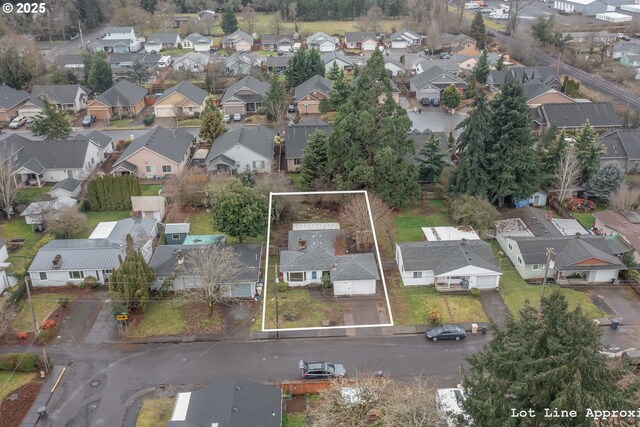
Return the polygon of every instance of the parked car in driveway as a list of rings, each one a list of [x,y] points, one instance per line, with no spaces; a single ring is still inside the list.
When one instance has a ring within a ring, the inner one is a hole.
[[[31,128],[33,125],[33,119],[34,118],[30,117],[26,120],[25,124],[27,128]]]
[[[431,100],[431,105],[436,106],[434,107],[438,107],[440,104],[440,100],[436,98],[435,98]]]
[[[431,101],[430,100],[429,98],[422,98],[420,101],[421,105],[424,106],[429,106]]]
[[[83,127],[90,126],[96,121],[96,116],[94,115],[87,115],[83,118],[82,125]]]
[[[16,129],[20,127],[26,123],[28,117],[19,115],[13,119],[9,125],[10,129]]]
[[[223,122],[225,122],[226,123],[230,121],[230,115],[228,114],[224,114],[223,118]]]
[[[439,340],[454,340],[458,341],[466,337],[466,333],[464,329],[456,325],[444,324],[428,330],[425,333],[426,340],[427,339],[435,342]]]
[[[233,117],[234,121],[239,122],[237,121],[241,121],[242,117],[243,116],[239,113],[235,113]]]
[[[304,360],[299,360],[299,367],[302,371],[302,379],[321,379],[341,377],[346,377],[346,370],[343,365],[327,362],[308,362]]]

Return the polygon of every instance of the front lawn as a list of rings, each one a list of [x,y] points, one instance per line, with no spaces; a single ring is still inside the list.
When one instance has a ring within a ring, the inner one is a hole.
[[[17,372],[13,373],[9,371],[0,371],[0,402],[4,401],[6,397],[12,394],[12,392],[25,385],[35,380],[36,378],[35,374],[30,372]]]
[[[170,420],[172,414],[175,398],[165,397],[167,398],[160,398],[145,400],[138,415],[135,427],[148,427],[165,426]]]
[[[173,49],[164,49],[160,52],[163,56],[167,55],[172,56],[183,56],[193,51],[190,49],[183,49],[175,48]]]
[[[193,119],[188,119],[180,120],[178,123],[178,127],[200,127],[201,123],[201,119],[197,118],[191,118]]]
[[[74,296],[57,293],[32,294],[32,301],[36,319],[39,326],[53,313],[58,306],[57,300],[62,297],[66,297],[73,301]],[[34,330],[31,310],[26,295],[23,299],[19,301],[15,307],[16,317],[13,323],[13,329],[17,332],[30,332]]]
[[[118,119],[110,120],[109,125],[111,127],[126,127],[132,124],[133,123],[133,119],[127,118],[123,119]]]
[[[307,427],[306,418],[306,413],[284,413],[282,420],[282,427]]]
[[[141,189],[141,195],[144,196],[157,196],[159,192],[164,186],[163,184],[146,184],[144,185],[140,185]]]
[[[397,242],[421,241],[425,239],[422,227],[450,226],[452,222],[448,215],[444,201],[440,200],[421,201],[419,205],[404,209],[399,211],[395,218],[395,234]]]
[[[177,300],[151,300],[140,322],[133,326],[129,327],[127,334],[129,337],[136,338],[159,336],[188,335],[198,333],[210,333],[217,332],[222,323],[222,316],[220,311],[216,309],[211,319],[207,318],[207,312],[205,304],[198,302],[188,302],[185,300],[175,299]]]
[[[594,225],[596,219],[595,218],[592,213],[585,213],[573,212],[573,215],[580,224],[588,230]]]

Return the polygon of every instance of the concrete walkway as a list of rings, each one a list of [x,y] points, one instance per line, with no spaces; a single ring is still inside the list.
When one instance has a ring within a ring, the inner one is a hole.
[[[33,427],[38,424],[40,417],[38,413],[38,409],[47,405],[53,393],[57,387],[59,381],[66,370],[66,367],[60,366],[54,366],[43,384],[37,397],[33,404],[21,422],[20,427]]]
[[[480,301],[482,306],[490,321],[503,328],[505,324],[505,316],[508,311],[507,307],[499,292],[492,290],[480,291]]]

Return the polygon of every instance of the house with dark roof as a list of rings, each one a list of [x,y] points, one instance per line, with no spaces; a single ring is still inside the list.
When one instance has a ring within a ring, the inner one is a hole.
[[[466,289],[497,289],[502,274],[495,261],[495,257],[489,243],[481,240],[473,240],[462,239],[458,240],[429,241],[396,243],[396,261],[404,286],[435,286],[436,290],[443,291],[459,288]]]
[[[241,173],[247,169],[259,172],[270,172],[274,156],[274,145],[275,131],[270,128],[261,126],[252,126],[233,129],[216,138],[207,156],[205,163],[208,171],[214,173]]]
[[[265,34],[261,36],[260,42],[262,50],[273,51],[280,53],[289,52],[293,52],[294,39],[294,35],[281,35]]]
[[[60,198],[65,197],[68,198],[76,198],[79,194],[81,190],[82,186],[82,181],[72,178],[68,178],[55,184],[52,188],[48,193],[52,198]]]
[[[166,427],[245,427],[249,426],[272,427],[280,427],[282,423],[282,391],[276,386],[263,384],[249,380],[237,378],[230,378],[217,381],[208,387],[198,390],[178,393],[170,420]]]
[[[249,74],[242,79],[228,87],[223,94],[220,103],[224,114],[233,115],[237,113],[244,115],[248,113],[255,113],[260,106],[264,103],[270,85],[257,79]]]
[[[125,52],[123,53],[113,53],[109,58],[109,62],[111,67],[114,72],[129,73],[135,62],[139,62],[147,69],[165,68],[168,64],[163,60],[163,56],[158,53],[137,53]]]
[[[604,132],[599,139],[605,150],[600,161],[602,167],[610,163],[617,163],[624,171],[636,171],[640,170],[640,129],[617,129],[612,131]]]
[[[354,49],[366,51],[371,51],[375,50],[378,44],[377,36],[375,32],[345,32],[345,47],[348,49]]]
[[[619,272],[628,268],[611,251],[609,244],[605,238],[591,235],[581,227],[577,227],[574,223],[566,224],[560,220],[554,220],[552,214],[548,215],[536,208],[526,207],[511,211],[508,219],[496,221],[496,238],[502,249],[509,258],[522,278],[526,280],[543,280],[545,273],[548,247],[553,251],[548,270],[547,277],[559,283],[582,283],[589,284],[610,282],[617,279]]]
[[[338,47],[340,42],[338,37],[334,37],[327,34],[323,32],[317,32],[306,39],[307,48],[311,49],[315,49],[321,53],[328,52],[334,52]]]
[[[405,28],[390,35],[390,39],[391,43],[390,48],[406,48],[410,46],[420,45],[425,37]]]
[[[283,73],[286,69],[290,59],[290,56],[282,55],[284,56],[271,56],[267,57],[266,62],[267,71],[271,74],[278,73]]]
[[[424,98],[431,99],[440,99],[441,93],[444,89],[452,84],[456,86],[462,93],[467,89],[467,84],[463,79],[444,70],[437,66],[434,66],[419,74],[411,78],[410,83],[410,91],[415,93],[416,99],[420,100]]]
[[[207,36],[203,36],[198,33],[192,33],[182,40],[182,47],[185,49],[192,49],[197,52],[209,52],[212,46],[213,42],[213,37]]]
[[[320,102],[324,99],[328,98],[333,85],[332,81],[319,75],[315,75],[306,81],[295,87],[294,94],[294,98],[298,111],[302,114],[320,114]]]
[[[300,167],[302,158],[308,142],[309,137],[316,132],[323,132],[328,135],[331,132],[332,126],[316,117],[314,117],[300,123],[288,125],[285,132],[285,156],[287,164],[287,172],[294,172]]]
[[[221,44],[223,49],[229,49],[234,50],[237,52],[250,52],[254,43],[254,38],[250,35],[243,31],[239,30],[222,39]]]
[[[187,164],[190,155],[195,142],[195,137],[184,129],[168,129],[161,127],[157,127],[133,140],[114,164],[111,173],[115,175],[132,175],[142,178],[148,178],[163,177],[179,173]]]
[[[152,257],[149,264],[156,273],[157,277],[151,286],[152,290],[160,289],[167,279],[171,279],[171,290],[178,291],[196,288],[202,285],[202,278],[194,274],[193,266],[200,254],[208,249],[211,245],[174,245],[159,245]],[[233,245],[219,244],[226,250],[235,252],[242,266],[242,270],[233,282],[222,284],[225,294],[232,298],[253,298],[256,294],[256,285],[260,277],[260,266],[262,251],[262,244],[241,244]]]
[[[635,211],[620,213],[609,210],[605,210],[592,213],[596,219],[594,225],[594,231],[600,236],[605,236],[614,254],[623,253],[632,251],[636,263],[640,263],[640,215]],[[609,239],[618,236],[617,240]],[[612,247],[613,244],[617,245]]]
[[[255,57],[250,54],[241,52],[236,52],[228,57],[211,57],[216,59],[214,63],[220,62],[227,73],[242,76],[250,74],[252,70],[256,69],[256,70],[260,69],[261,64]]]
[[[498,91],[506,82],[508,70],[491,70],[488,76],[487,75],[486,85],[490,88],[492,92]]]
[[[108,123],[112,118],[129,117],[134,117],[141,111],[144,106],[144,98],[148,91],[144,88],[136,85],[123,78],[107,90],[88,103],[86,108],[87,114],[95,115],[98,120],[106,120]]]
[[[158,53],[165,49],[170,49],[177,48],[181,41],[180,35],[176,33],[172,32],[161,32],[157,33],[152,33],[147,37],[146,42],[144,48],[146,53]]]
[[[292,287],[321,283],[323,276],[328,275],[333,286],[333,292],[335,296],[365,295],[372,295],[376,293],[376,284],[380,278],[378,265],[374,253],[346,253],[345,236],[338,223],[293,223],[293,229],[288,234],[288,249],[281,251],[279,268],[285,282]]]
[[[408,137],[414,144],[415,150],[415,154],[406,156],[405,161],[411,164],[420,165],[425,159],[420,153],[427,143],[434,136],[438,138],[439,142],[439,149],[442,154],[442,161],[447,166],[453,166],[454,164],[452,158],[455,154],[449,146],[446,134],[443,132],[434,132],[429,129],[422,131],[414,129],[409,132]]]
[[[19,108],[18,113],[28,117],[33,117],[43,112],[45,99],[59,109],[77,113],[86,108],[90,90],[80,85],[35,85],[32,90],[30,99]]]
[[[534,108],[544,104],[552,104],[573,103],[577,102],[575,100],[556,89],[539,80],[530,80],[523,84],[522,87],[523,93],[527,100],[527,104],[531,107]]]
[[[28,92],[20,90],[16,90],[8,86],[4,82],[0,86],[0,122],[8,123],[13,119],[11,118],[18,114],[18,109],[30,98],[30,94]]]
[[[546,84],[546,85],[550,86],[559,91],[561,89],[562,83],[557,73],[557,69],[555,67],[547,66],[513,66],[507,71],[506,80],[507,82],[516,81],[523,84],[529,81],[536,80]]]
[[[168,117],[180,119],[181,118],[194,117],[198,112],[198,116],[202,112],[207,95],[206,91],[186,80],[183,81],[168,89],[158,98],[154,105],[154,113],[157,118],[164,118]]]
[[[477,44],[476,40],[471,37],[464,34],[460,34],[456,35],[447,33],[440,35],[440,50],[446,52],[461,54],[468,54],[464,52],[468,52],[474,49],[477,53]]]
[[[331,52],[326,52],[321,55],[321,59],[325,65],[325,72],[328,74],[333,67],[335,62],[339,69],[346,73],[351,73],[356,65],[354,61],[350,58],[346,56],[343,52],[339,51],[329,51]]]
[[[165,226],[164,234],[167,245],[181,245],[185,240],[189,233],[190,229],[190,223],[167,223]]]
[[[412,75],[420,74],[429,69],[436,66],[449,73],[457,76],[461,73],[461,69],[459,63],[451,59],[426,59],[420,58],[414,62],[411,71]]]
[[[138,217],[109,222],[102,222],[98,224],[88,239],[65,239],[53,240],[45,244],[37,253],[28,269],[29,275],[34,286],[64,286],[68,283],[79,284],[89,277],[93,277],[101,284],[106,284],[113,269],[120,266],[120,259],[124,259],[126,252],[126,235],[131,235],[135,247],[140,250],[147,262],[151,259],[153,241],[157,235],[157,220],[152,218],[144,218]]]
[[[577,131],[581,129],[588,120],[591,126],[597,130],[608,130],[622,127],[622,121],[614,109],[610,102],[597,102],[595,103],[564,103],[544,104],[539,106],[532,112],[533,116],[533,122],[532,127],[534,131],[539,132],[550,127],[554,126],[560,131]]]

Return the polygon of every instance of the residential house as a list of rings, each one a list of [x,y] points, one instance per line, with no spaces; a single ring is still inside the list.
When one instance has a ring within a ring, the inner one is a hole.
[[[20,90],[16,90],[8,86],[4,82],[0,86],[0,122],[9,123],[12,118],[18,114],[18,109],[30,98],[30,94],[28,92]]]
[[[264,103],[270,85],[257,79],[249,74],[242,79],[228,87],[223,94],[220,103],[224,114],[233,115],[237,113],[244,115],[248,113],[255,113],[260,106]]]
[[[351,73],[355,66],[355,62],[350,58],[346,56],[343,52],[339,51],[334,51],[330,52],[322,53],[321,58],[325,66],[325,73],[329,73],[332,68],[334,63],[337,64],[338,68],[346,73]]]
[[[30,99],[19,108],[18,113],[28,117],[35,117],[43,112],[45,99],[57,108],[76,114],[87,107],[89,89],[77,84],[75,85],[53,85],[47,86],[35,85],[32,90]]]
[[[309,137],[316,132],[323,132],[328,135],[331,132],[332,126],[316,117],[314,117],[300,123],[288,125],[285,132],[285,156],[287,164],[286,172],[295,172],[300,166],[304,151],[306,149]]]
[[[66,140],[49,141],[45,140],[37,140],[33,141],[16,134],[13,134],[3,140],[0,145],[9,150],[13,155],[16,170],[14,175],[19,183],[41,187],[45,182],[59,182],[69,178],[84,180],[102,161],[100,154],[100,147],[98,143],[87,138],[77,138]]]
[[[507,82],[507,78],[508,70],[492,70],[487,77],[486,84],[492,92],[496,92]]]
[[[640,216],[637,211],[619,213],[609,210],[593,212],[593,214],[596,219],[593,227],[598,236],[620,236],[624,241],[633,253],[636,263],[640,262]]]
[[[280,53],[291,52],[293,51],[294,41],[294,35],[276,35],[266,34],[261,37],[261,50],[274,51]]]
[[[6,271],[10,269],[12,265],[11,263],[7,262],[8,258],[8,252],[5,238],[0,237],[0,292],[2,292],[6,289],[10,288],[14,284],[8,275]]]
[[[620,59],[624,55],[640,55],[640,44],[633,42],[621,42],[619,43],[615,43],[612,47],[612,52],[611,57],[614,59]],[[611,34],[612,36],[616,35]]]
[[[640,54],[623,54],[620,59],[620,64],[626,67],[629,67],[636,68],[640,67]]]
[[[153,289],[159,289],[169,277],[172,283],[171,289],[177,291],[196,288],[201,284],[201,278],[193,273],[193,262],[200,252],[207,249],[209,245],[183,245],[173,244],[158,246],[150,262],[150,266],[156,273],[157,277],[151,287]],[[222,245],[225,249],[235,251],[242,265],[242,274],[231,283],[222,284],[228,296],[234,298],[253,298],[256,294],[256,285],[260,277],[260,265],[262,253],[262,244]]]
[[[411,46],[420,45],[424,37],[406,28],[405,29],[398,31],[394,33],[390,36],[391,44],[390,48],[399,48],[403,49]]]
[[[221,41],[222,48],[234,50],[237,52],[247,52],[251,51],[254,43],[254,38],[250,35],[238,29],[237,31],[226,37]]]
[[[527,67],[523,66],[515,66],[508,69],[505,80],[506,82],[517,81],[522,84],[534,80],[538,80],[559,91],[561,90],[562,84],[558,75],[556,67],[546,66]]]
[[[67,55],[59,55],[55,57],[55,61],[57,66],[67,71],[71,71],[75,74],[79,74],[83,71],[84,67],[84,56],[79,54],[69,54]]]
[[[573,103],[577,102],[574,99],[538,80],[526,81],[522,86],[523,93],[527,100],[527,103],[532,109],[544,104],[552,104]]]
[[[295,87],[294,94],[295,101],[298,111],[302,114],[320,114],[320,102],[324,99],[328,98],[333,85],[332,81],[319,75],[314,75],[313,77]]]
[[[261,172],[270,172],[274,156],[274,145],[275,131],[270,128],[261,126],[234,128],[216,138],[205,161],[209,172],[214,173],[241,173],[246,170]]]
[[[340,44],[339,38],[337,37],[330,36],[323,32],[317,32],[306,39],[306,43],[308,48],[317,50],[322,53],[327,52],[335,52]]]
[[[99,223],[88,239],[69,239],[53,240],[45,244],[37,253],[28,269],[29,275],[34,286],[64,286],[70,283],[78,285],[90,276],[96,279],[98,283],[106,284],[113,269],[120,266],[120,259],[124,259],[126,255],[126,236],[130,235],[133,239],[134,246],[140,250],[147,262],[151,259],[153,241],[157,235],[157,220],[150,218],[142,218],[138,217],[124,219],[117,221]]]
[[[435,66],[428,69],[422,73],[411,78],[410,83],[410,91],[415,93],[416,99],[428,98],[429,99],[440,99],[441,91],[452,84],[454,85],[462,92],[466,91],[467,84],[463,79],[455,75],[448,73],[439,67]]]
[[[155,196],[131,196],[132,212],[136,213],[139,216],[146,218],[153,218],[159,221],[162,221],[165,215],[166,211],[167,202],[165,197],[157,195]]]
[[[605,132],[600,137],[600,142],[605,149],[605,153],[601,157],[600,165],[604,166],[610,163],[616,163],[624,170],[628,172],[640,171],[640,129],[616,129],[616,130]]]
[[[266,58],[266,65],[268,73],[272,74],[277,73],[284,73],[290,60],[290,56],[271,56]]]
[[[190,52],[174,60],[173,66],[173,70],[180,71],[203,72],[206,71],[207,67],[210,63],[210,56],[207,54],[199,52]]]
[[[240,52],[236,52],[229,57],[223,58],[222,62],[224,69],[227,73],[236,75],[240,76],[244,76],[250,74],[253,69],[260,67],[259,62],[252,55],[245,53]]]
[[[434,136],[438,138],[439,142],[439,150],[442,154],[442,161],[447,166],[453,166],[454,164],[452,158],[455,154],[449,146],[446,134],[443,132],[434,132],[429,129],[425,129],[424,131],[420,131],[417,129],[413,129],[408,133],[408,138],[413,141],[415,149],[415,154],[406,156],[404,160],[409,163],[414,164],[419,166],[425,159],[423,155],[420,154],[427,143]]]
[[[187,80],[184,80],[176,85],[168,89],[159,97],[154,105],[154,113],[157,118],[173,117],[178,118],[194,117],[197,112],[198,116],[202,111],[204,107],[205,100],[208,94],[206,91],[196,86]]]
[[[406,69],[402,63],[390,57],[386,56],[384,58],[384,63],[385,69],[387,69],[391,76],[401,76],[406,74]]]
[[[108,40],[127,40],[133,42],[137,40],[137,36],[133,27],[109,27],[105,29],[105,33],[101,39]]]
[[[563,220],[553,219],[553,214],[534,208],[526,207],[511,211],[509,219],[496,221],[496,238],[502,249],[509,258],[522,278],[526,280],[542,280],[547,272],[547,277],[555,280],[560,283],[584,283],[588,284],[610,282],[617,279],[619,272],[626,269],[625,265],[612,253],[608,243],[603,237],[592,236],[574,220]],[[547,252],[550,247],[553,251],[551,261],[547,269]]]
[[[441,46],[440,50],[451,54],[475,57],[479,56],[481,52],[477,47],[477,41],[471,37],[464,34],[455,35],[449,34],[442,34],[440,40]]]
[[[378,42],[376,33],[372,32],[345,32],[345,45],[347,49],[353,49],[367,51],[372,51],[376,49]]]
[[[156,127],[133,140],[114,164],[111,173],[115,175],[121,175],[130,174],[142,178],[149,178],[162,177],[179,173],[187,164],[196,138],[190,133],[182,129],[168,129],[161,127]]]
[[[80,194],[82,187],[82,181],[72,178],[67,178],[55,184],[52,188],[48,193],[51,197],[56,198],[76,198]]]
[[[622,122],[610,102],[597,102],[595,103],[566,103],[544,104],[537,107],[533,113],[533,130],[538,132],[549,127],[554,126],[559,130],[572,131],[577,131],[581,129],[588,120],[592,127],[598,130],[608,130],[622,127]]]
[[[140,48],[140,44],[138,41],[133,27],[108,27],[103,37],[89,44],[90,50],[96,52],[102,51],[115,53],[132,52],[137,52]]]
[[[159,32],[157,33],[151,33],[147,38],[144,49],[148,53],[157,53],[165,49],[170,49],[177,48],[181,43],[181,39],[179,34],[171,32]]]
[[[463,75],[466,76],[473,71],[478,61],[479,56],[461,55],[456,54],[451,56],[449,59],[457,63]]]
[[[114,150],[114,141],[112,136],[108,134],[98,131],[92,131],[86,134],[76,134],[72,139],[76,141],[88,140],[99,146],[99,154],[101,159],[107,158]]]
[[[247,426],[278,427],[282,426],[282,392],[276,385],[265,385],[249,380],[237,378],[231,378],[217,381],[213,384],[205,388],[193,391],[178,393],[170,420],[166,427],[243,427]]]
[[[496,264],[494,255],[490,244],[479,239],[456,238],[455,234],[441,240],[396,243],[396,261],[404,286],[428,286],[433,285],[439,291],[447,291],[453,289],[497,289],[502,274]]]
[[[426,59],[420,58],[412,65],[412,75],[420,74],[429,69],[436,66],[449,73],[457,76],[461,73],[461,69],[459,63],[451,59]]]
[[[198,33],[193,33],[182,40],[182,47],[185,49],[192,49],[197,52],[209,52],[213,44],[213,38],[209,36],[203,36]]]
[[[127,73],[131,71],[130,70],[136,62],[140,62],[146,69],[165,68],[167,67],[169,62],[168,57],[162,55],[158,53],[134,53],[126,52],[124,53],[113,53],[109,58],[109,62],[113,71],[115,72],[120,71]]]
[[[323,276],[328,275],[333,286],[334,296],[372,295],[376,293],[376,285],[380,277],[377,263],[373,253],[357,253],[345,254],[345,236],[338,223],[293,223],[293,229],[288,234],[288,250],[280,251],[280,272],[285,282],[290,286],[295,287],[321,283]]]
[[[51,200],[31,202],[20,215],[25,218],[26,225],[31,225],[33,230],[42,231],[47,221],[53,220],[65,209],[76,206],[78,200],[68,197],[62,197]]]
[[[167,223],[165,226],[164,236],[167,245],[182,245],[189,233],[190,227],[190,223]]]
[[[144,88],[136,85],[123,78],[107,90],[88,103],[86,110],[87,114],[95,115],[98,120],[106,120],[107,122],[113,118],[128,117],[136,116],[144,106],[144,98],[148,91]]]

